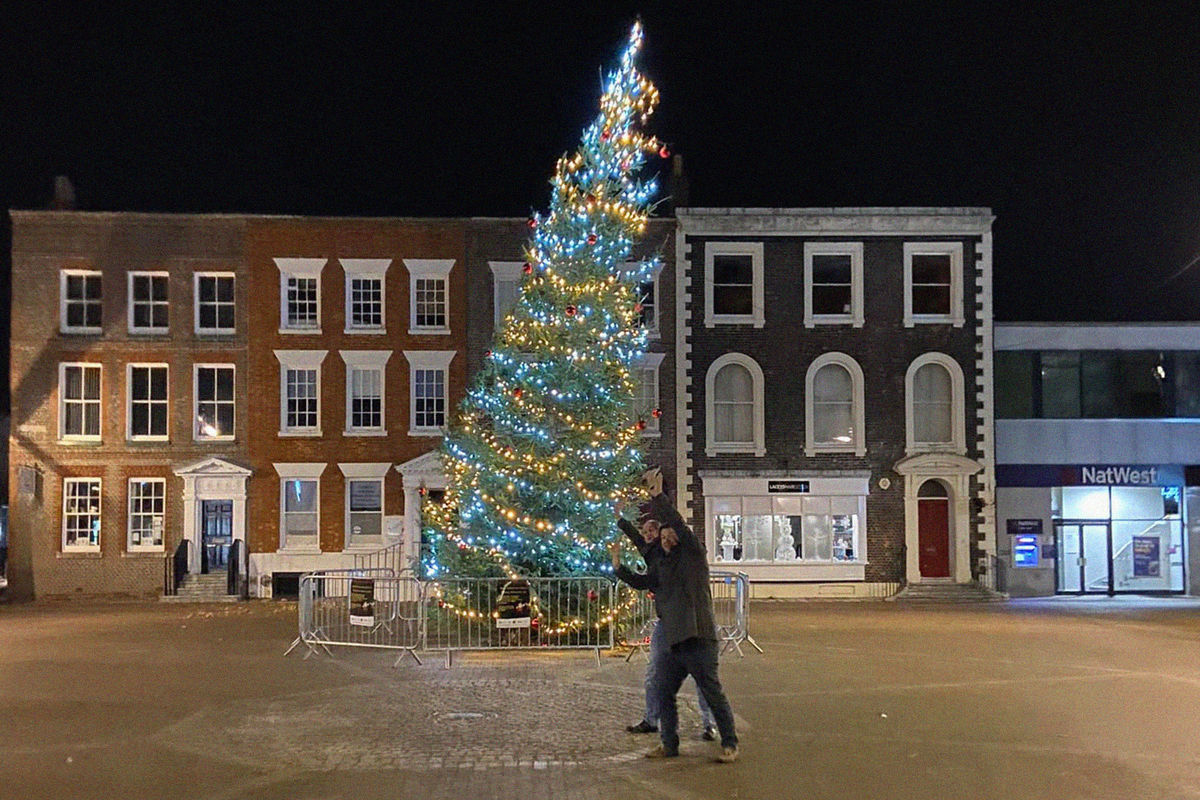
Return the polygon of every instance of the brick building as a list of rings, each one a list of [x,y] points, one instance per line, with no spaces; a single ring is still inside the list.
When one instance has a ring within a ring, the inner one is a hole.
[[[91,594],[143,595],[162,591],[165,553],[174,551],[185,530],[185,504],[178,471],[196,470],[201,489],[223,471],[236,476],[246,465],[247,394],[232,389],[245,379],[250,296],[246,280],[245,220],[241,217],[13,211],[10,481],[10,593],[15,597]],[[199,570],[202,551],[192,549],[192,567]]]
[[[705,537],[713,564],[745,570],[766,595],[876,596],[894,593],[903,583],[969,583],[994,554],[991,352],[991,219],[988,209],[691,209],[678,210],[675,347],[678,406],[686,410],[676,440],[681,501]]]

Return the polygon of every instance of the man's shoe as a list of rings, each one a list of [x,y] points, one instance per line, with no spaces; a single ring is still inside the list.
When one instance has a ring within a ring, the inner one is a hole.
[[[643,720],[635,725],[631,725],[627,726],[627,732],[640,734],[657,732],[657,726],[650,724],[647,720]]]
[[[646,758],[654,759],[671,758],[677,757],[679,755],[678,750],[668,750],[661,744],[644,754]]]
[[[715,741],[717,737],[717,732],[715,726],[705,726],[700,738],[705,741]]]
[[[731,747],[723,747],[721,754],[717,756],[716,761],[723,763],[733,763],[738,759],[739,751],[737,746]]]

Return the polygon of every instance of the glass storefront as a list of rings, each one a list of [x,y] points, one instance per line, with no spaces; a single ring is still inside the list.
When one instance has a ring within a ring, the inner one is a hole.
[[[843,563],[856,561],[859,557],[861,498],[856,496],[805,496],[710,497],[711,520],[716,545],[714,556],[717,562],[744,563],[794,562]]]
[[[1185,588],[1183,518],[1181,512],[1181,486],[1064,486],[1051,489],[1051,496],[1057,554],[1057,591],[1064,593],[1103,593],[1114,592],[1181,591]]]

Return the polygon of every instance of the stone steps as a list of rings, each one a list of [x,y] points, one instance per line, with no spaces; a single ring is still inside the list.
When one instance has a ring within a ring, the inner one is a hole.
[[[911,584],[887,600],[914,603],[940,604],[947,603],[977,603],[1000,602],[1007,600],[1007,596],[993,591],[974,583],[965,584],[947,583],[924,583],[920,584]]]
[[[165,602],[189,603],[235,602],[241,599],[236,595],[227,595],[227,577],[223,572],[197,575],[189,574],[185,576],[179,587],[177,595],[171,596],[164,596],[160,599]]]

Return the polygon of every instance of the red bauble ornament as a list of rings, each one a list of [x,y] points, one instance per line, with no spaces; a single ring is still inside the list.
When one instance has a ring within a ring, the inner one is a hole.
[[[643,420],[638,420],[636,426],[638,430],[644,430],[646,427],[646,422]]]
[[[444,601],[439,599],[437,603],[439,608],[443,608],[445,607],[445,603]]]
[[[532,264],[526,262],[523,266],[523,272],[526,274],[532,274],[533,270]]]
[[[658,408],[654,408],[651,413],[653,417],[658,418],[662,417],[662,411]]]
[[[523,395],[523,389],[519,387],[513,390],[513,396],[520,399]]]
[[[597,599],[598,595],[596,591],[593,589],[587,592],[587,596],[590,601],[594,601]]]
[[[539,619],[535,618],[530,621],[530,627],[535,629],[540,627],[540,623]]]
[[[577,309],[574,305],[569,305],[564,309],[567,316],[573,317],[576,313]]]
[[[587,238],[587,243],[590,245],[595,245],[598,239],[595,233],[589,235]]]
[[[604,128],[601,133],[601,140],[606,141],[611,137],[611,132],[608,128]]]
[[[634,309],[635,313],[641,313],[643,310],[643,306],[641,303],[637,303],[636,305],[635,303]]]
[[[491,358],[493,354],[491,350],[489,350],[485,352],[485,358]]]
[[[537,227],[537,220],[534,218],[530,218],[527,223],[528,227],[532,229]]]
[[[628,160],[621,162],[620,167],[622,171],[626,172],[630,170],[632,166],[631,162]]]
[[[427,493],[427,489],[423,486],[419,488],[419,494],[424,497]]]
[[[670,156],[670,152],[668,148],[664,145],[659,152],[659,156],[664,159],[668,158]]]

